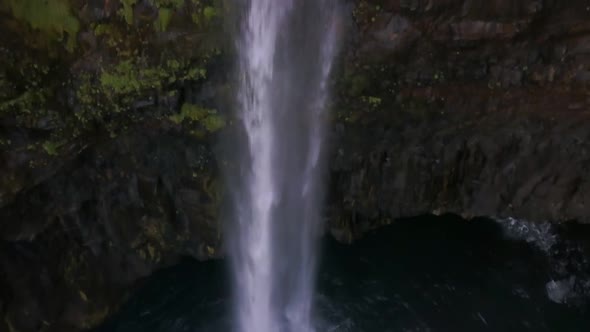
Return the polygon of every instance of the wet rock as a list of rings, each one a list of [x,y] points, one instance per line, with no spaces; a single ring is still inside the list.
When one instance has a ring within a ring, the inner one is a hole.
[[[383,14],[378,16],[374,23],[369,29],[368,33],[370,36],[359,51],[362,57],[381,59],[385,57],[398,55],[406,53],[412,47],[414,42],[420,37],[420,32],[412,26],[410,21],[406,18],[399,15]]]
[[[553,280],[547,283],[546,286],[547,295],[551,301],[561,304],[566,302],[572,291],[575,283],[575,276],[570,278],[557,281]]]
[[[384,5],[386,12],[378,13],[376,21],[357,19],[359,37],[355,48],[374,47],[378,35],[372,28],[380,27],[381,31],[406,31],[413,29],[420,38],[405,46],[405,56],[363,58],[362,52],[350,61],[358,64],[354,74],[347,74],[356,90],[354,95],[341,94],[339,131],[334,131],[331,194],[334,216],[330,216],[330,224],[338,234],[361,235],[365,229],[385,223],[392,218],[434,212],[451,212],[467,216],[517,216],[538,221],[588,221],[587,192],[589,185],[582,174],[589,164],[586,142],[590,128],[587,114],[588,100],[584,95],[586,78],[585,33],[581,32],[581,1],[566,6],[551,2],[527,1],[449,1],[431,6],[427,1],[391,1]],[[385,25],[378,19],[389,14],[395,24]],[[358,86],[356,82],[368,82],[371,76],[381,83]],[[370,104],[367,100],[380,100],[379,105]],[[544,36],[561,36],[555,40]]]
[[[137,127],[128,134],[120,137],[115,141],[90,148],[44,182],[18,195],[10,205],[0,210],[2,242],[0,275],[6,275],[6,286],[16,297],[8,302],[6,312],[14,327],[21,331],[36,330],[46,322],[56,331],[69,327],[77,330],[94,326],[105,318],[124,297],[124,293],[114,291],[132,286],[138,279],[146,276],[156,269],[171,264],[185,254],[201,259],[216,257],[221,253],[217,209],[219,205],[219,187],[215,181],[213,154],[201,142],[172,132]],[[39,301],[46,298],[52,305]],[[63,309],[52,312],[51,307]],[[192,156],[200,156],[198,162]],[[59,245],[51,246],[58,240]]]
[[[486,39],[510,39],[517,35],[522,29],[526,27],[525,23],[510,23],[508,24],[496,22],[474,21],[464,21],[457,23],[452,23],[450,26],[454,40],[472,41]]]

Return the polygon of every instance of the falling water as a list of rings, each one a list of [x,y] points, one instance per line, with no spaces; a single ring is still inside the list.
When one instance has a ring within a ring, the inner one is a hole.
[[[228,229],[228,245],[232,259],[232,272],[235,278],[236,330],[245,332],[312,331],[312,300],[316,259],[316,242],[321,228],[320,211],[322,196],[322,152],[326,119],[327,80],[331,69],[335,46],[337,8],[335,0],[248,0],[238,42],[239,74],[238,113],[245,134],[233,142],[235,148],[243,152],[233,176],[238,179],[231,189],[234,195],[234,217]]]

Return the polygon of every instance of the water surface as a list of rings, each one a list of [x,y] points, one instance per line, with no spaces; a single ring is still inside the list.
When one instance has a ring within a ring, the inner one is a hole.
[[[466,222],[454,217],[423,217],[398,222],[368,235],[351,246],[339,244],[328,238],[324,239],[317,291],[315,295],[316,315],[314,319],[317,331],[366,331],[374,332],[397,331],[590,331],[590,313],[587,295],[575,295],[583,289],[572,291],[566,303],[556,303],[548,297],[547,282],[575,275],[578,287],[588,280],[589,271],[581,252],[573,253],[576,242],[560,235],[552,246],[555,253],[549,254],[527,233],[519,240],[516,233],[506,234],[506,228],[493,221]],[[201,263],[186,259],[182,264],[155,274],[122,309],[120,313],[97,331],[104,332],[144,332],[229,331],[233,325],[225,266],[223,261]],[[540,239],[556,235],[541,232]],[[570,235],[574,238],[581,232],[577,229]],[[588,227],[579,227],[588,234]]]

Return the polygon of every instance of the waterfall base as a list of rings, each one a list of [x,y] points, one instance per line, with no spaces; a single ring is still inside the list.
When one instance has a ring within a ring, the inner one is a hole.
[[[531,331],[584,331],[590,324],[590,293],[584,293],[583,284],[590,282],[590,249],[569,235],[567,230],[560,233],[553,249],[564,255],[549,255],[534,244],[507,234],[499,223],[489,220],[466,221],[450,216],[415,218],[397,222],[371,234],[351,246],[342,245],[330,239],[324,241],[324,255],[321,261],[318,293],[315,299],[317,310],[315,324],[318,331],[437,331],[441,330],[472,331],[501,331],[508,330]],[[232,325],[223,262],[196,263],[192,261],[156,274],[139,293],[121,310],[120,314],[96,332],[137,332],[142,331],[165,332],[226,331]],[[553,278],[559,279],[561,266],[568,266],[569,276],[575,276],[577,296],[562,304],[555,303],[547,292],[545,284]],[[590,227],[575,225],[576,233],[590,232]]]

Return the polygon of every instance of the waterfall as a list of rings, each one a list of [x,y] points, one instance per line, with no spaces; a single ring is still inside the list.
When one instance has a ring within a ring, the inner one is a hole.
[[[320,210],[323,196],[323,154],[326,119],[327,82],[336,46],[337,5],[335,0],[247,0],[237,45],[239,84],[237,99],[239,124],[244,135],[237,135],[232,144],[239,167],[233,168],[231,176],[237,180],[230,183],[233,214],[227,230],[228,246],[235,285],[235,318],[236,330],[246,332],[313,331],[312,302],[316,264],[317,242],[321,228]]]

